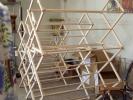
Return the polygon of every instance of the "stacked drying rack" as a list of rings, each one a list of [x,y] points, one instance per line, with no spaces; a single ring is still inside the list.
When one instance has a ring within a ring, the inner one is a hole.
[[[114,66],[112,60],[119,54],[123,47],[114,29],[115,27],[122,17],[124,13],[124,11],[122,7],[117,0],[115,0],[119,8],[119,11],[111,12],[113,11],[107,11],[107,6],[110,0],[106,3],[102,10],[97,11],[70,9],[49,9],[43,7],[41,0],[31,0],[29,7],[27,10],[27,16],[25,21],[21,22],[19,26],[18,31],[20,38],[20,44],[18,50],[21,60],[20,64],[18,68],[22,77],[20,87],[23,83],[26,93],[26,98],[32,98],[32,100],[46,100],[50,97],[50,100],[55,100],[55,96],[57,96],[58,100],[85,100],[91,98],[91,93],[89,93],[89,89],[96,87],[84,84],[89,79],[83,81],[82,77],[90,75],[89,69],[84,62],[91,54],[94,51],[102,51],[106,57],[107,61],[94,62],[97,63],[103,63],[103,65],[97,72],[92,74],[98,74],[99,78],[101,82],[98,86],[102,85],[107,89],[108,84],[112,84],[111,88],[112,87],[116,87],[122,81]],[[43,17],[45,20],[45,15],[54,13],[61,14],[67,13],[72,13],[73,15],[78,13],[82,15],[79,20],[73,22],[68,20],[63,17],[64,21],[58,22],[44,22]],[[103,69],[107,67],[109,64],[116,76],[116,81],[109,83],[105,82],[103,78],[100,73]],[[97,14],[101,14],[104,20],[108,27],[104,28],[94,28],[95,25],[89,16],[89,13]],[[87,35],[91,35],[91,32],[96,30],[106,30],[106,32],[99,40],[93,43],[89,43],[87,39]],[[66,55],[72,55],[76,53],[81,59],[76,59],[77,63],[73,65],[69,65],[65,59],[64,59]],[[106,17],[105,13],[110,13],[119,14],[117,20],[111,25],[109,21]],[[108,35],[112,35],[115,40],[117,45],[113,45],[105,43],[104,39],[106,39]],[[78,36],[80,41],[73,44],[67,42],[67,39],[71,38],[76,40]],[[112,57],[109,57],[107,50],[117,50]],[[77,74],[75,75],[64,75],[71,70],[75,70]],[[82,75],[80,71],[81,66],[86,69],[87,74]],[[60,26],[59,29],[52,29],[47,26],[56,25]],[[80,35],[70,35],[73,31],[80,32]],[[47,35],[55,31],[58,35],[58,39],[57,36]],[[94,99],[98,100],[103,96],[101,95]],[[78,28],[68,27],[69,26],[78,26]],[[38,6],[38,8],[34,8],[33,4]],[[111,100],[113,100],[109,92],[108,92]],[[60,32],[64,32],[64,35],[61,35]],[[87,21],[82,21],[85,17]],[[85,56],[82,52],[86,52]]]

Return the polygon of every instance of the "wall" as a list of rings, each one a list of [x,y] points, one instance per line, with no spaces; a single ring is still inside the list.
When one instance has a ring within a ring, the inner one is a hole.
[[[60,7],[60,0],[47,0],[43,1],[45,0],[40,0],[42,5],[43,5],[44,9],[45,7],[48,8],[55,8]],[[22,0],[23,14],[23,18],[24,20],[27,14],[27,10],[29,6],[31,0],[25,1],[26,0]],[[59,15],[55,16],[56,17]],[[36,1],[37,0],[35,0],[35,1]]]
[[[133,59],[133,52],[132,54],[133,49],[132,45],[133,41],[132,29],[133,19],[132,20],[133,15],[131,14],[127,14],[126,16],[125,14],[117,26],[116,31],[117,32],[119,37],[121,41],[124,46],[124,48],[121,53],[121,56],[124,57]],[[66,7],[64,8],[69,8],[69,9],[74,7],[75,8],[93,9],[102,9],[103,5],[108,1],[106,0],[102,1],[105,3],[101,3],[101,1],[97,0],[84,0],[84,3],[83,0],[78,0],[78,3],[77,0],[66,0],[62,1],[64,0],[59,1],[61,0],[49,0],[47,3],[47,5],[50,5],[52,7],[58,7],[56,8],[60,7],[60,2],[62,8]],[[26,9],[27,9],[29,4],[28,2],[29,0],[26,3],[24,0],[22,1],[23,9],[23,15],[25,20],[26,13]],[[72,18],[79,17],[76,15],[74,16],[73,14],[69,14],[69,15],[66,14],[65,16]],[[101,19],[96,17],[95,15],[94,19],[92,14],[93,21],[97,22],[101,20]],[[97,36],[95,35],[93,36],[91,37],[93,38]],[[55,17],[59,17],[60,15],[58,16],[53,16]],[[65,1],[65,3],[63,2]],[[64,16],[63,14],[62,16]]]
[[[133,52],[132,54],[133,48],[132,44],[133,42],[133,35],[132,31],[133,32],[132,28],[133,24],[133,14],[127,14],[123,16],[123,17],[118,24],[115,29],[119,38],[124,46],[124,48],[120,54],[120,56],[125,57],[131,59],[133,59]],[[69,9],[72,8],[76,8],[80,9],[83,8],[83,9],[96,10],[102,9],[104,4],[108,1],[106,0],[104,0],[101,4],[101,1],[99,0],[84,0],[84,3],[83,0],[78,0],[78,3],[77,0],[64,0],[66,1],[65,4],[62,2],[62,7],[69,8]],[[101,19],[102,21],[101,15],[94,15],[92,14],[90,15],[93,21],[98,25],[102,22]],[[93,34],[88,37],[88,40],[93,41],[97,39],[96,37],[100,37],[99,33],[101,34],[104,32],[93,32]],[[67,17],[74,18],[78,18],[78,16],[75,16],[71,14],[70,15],[66,15]],[[112,16],[111,14],[111,17],[109,16],[111,19],[109,20],[114,21],[116,19],[113,14]],[[108,39],[108,42],[112,42],[112,40]],[[98,26],[96,27],[100,27],[102,26]],[[118,16],[117,14],[116,16]],[[74,39],[73,41],[75,41]]]
[[[118,33],[118,35],[120,39],[121,40],[123,45],[124,45],[124,48],[122,52],[121,53],[122,56],[130,59],[133,59],[133,51],[132,53],[133,49],[133,44],[132,46],[133,40],[133,32],[132,34],[133,30],[133,27],[132,29],[133,23],[133,14],[128,14],[124,15],[118,26],[118,29],[116,29]]]
[[[56,8],[60,7],[60,0],[40,0],[41,3],[43,8]],[[45,28],[49,28],[49,26],[44,26],[45,23],[49,21],[50,18],[58,18],[61,16],[58,14],[49,14],[44,12],[44,18],[43,16],[42,20],[40,24],[43,26],[39,27],[43,29]],[[29,8],[30,2],[32,0],[26,0],[28,1],[22,0],[21,0],[22,4],[23,12],[23,19],[24,23],[27,15],[27,9]],[[34,0],[34,2],[32,6],[32,9],[39,9],[39,6],[37,4],[37,0]],[[36,24],[37,22],[37,21],[40,16],[40,12],[36,12],[38,13],[34,13],[35,18],[36,20]],[[42,34],[46,36],[47,35],[49,35],[49,33],[47,34]]]

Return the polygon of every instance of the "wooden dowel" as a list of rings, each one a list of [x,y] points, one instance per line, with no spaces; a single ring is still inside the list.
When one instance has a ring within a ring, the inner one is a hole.
[[[42,63],[42,64],[41,63],[39,69],[44,69],[45,70],[45,69],[48,70],[48,69],[50,70],[51,69],[53,68],[54,69],[55,68],[56,69],[57,67],[50,67],[50,66],[56,66],[56,64],[59,64],[59,62],[49,62],[49,63]],[[93,63],[90,63],[90,66],[91,64],[102,64],[102,63],[106,63],[107,61],[99,61],[99,62],[93,62]],[[81,62],[82,60],[64,61],[65,63],[68,63],[68,62],[75,62],[76,61],[76,62]],[[69,64],[67,64],[67,67],[74,67],[80,64],[69,65]],[[55,65],[48,65],[50,63],[51,64],[51,63],[54,63]],[[64,68],[64,66],[59,66],[60,68]],[[87,64],[81,64],[82,67],[83,65],[87,65]],[[43,65],[43,66],[42,65]],[[48,67],[48,68],[47,68]],[[49,67],[50,67],[50,68]]]
[[[58,67],[56,68],[55,68],[51,69],[53,68],[45,69],[40,70],[42,71],[37,71],[38,74],[42,74],[55,72],[59,72],[59,69],[60,68],[62,68],[61,71],[72,71],[77,69],[75,68],[68,69],[70,68],[67,66],[68,67],[67,70],[65,66],[63,67],[58,66],[60,67],[59,68]],[[87,64],[86,63],[86,65],[87,65]],[[74,66],[75,66],[75,65],[74,64]],[[82,66],[83,66],[83,65],[82,64]],[[29,72],[29,74],[30,74],[30,73]]]
[[[77,75],[64,77],[64,78],[65,79],[78,78],[84,76],[93,75],[95,74],[86,74],[82,75]],[[59,77],[61,78],[55,78],[43,80],[39,80],[41,81],[41,83],[53,81],[52,82],[54,81],[63,79],[63,78]]]
[[[84,47],[93,46],[102,46],[104,44],[102,43],[89,43],[91,44],[86,44],[74,45],[65,45],[53,46],[42,46],[45,48],[57,49],[60,48],[69,48],[67,49],[72,48]]]
[[[106,50],[121,49],[121,47],[111,47],[109,48],[109,47],[104,49],[102,48],[90,48],[92,49],[88,48],[84,48],[83,50],[81,49],[70,49],[62,50],[58,49],[54,50],[55,49],[51,50],[44,50],[44,53],[41,55],[49,55],[54,54],[67,53],[78,52],[89,51],[93,51],[91,50],[95,51]]]
[[[68,36],[66,36],[66,38],[80,37],[81,38],[81,37],[85,37],[81,35],[68,35]],[[39,37],[40,38],[40,41],[45,41],[44,39],[47,37],[43,38],[45,36]],[[49,40],[49,41],[55,41],[51,39],[51,40]],[[51,33],[52,34],[52,33]],[[48,40],[47,41],[48,41]]]
[[[78,89],[79,90],[75,89],[69,90],[57,92],[44,95],[46,96],[44,97],[49,96],[58,95],[68,93],[79,91],[84,90],[84,88],[82,88]],[[37,96],[35,96],[35,98],[39,96],[41,96],[39,95]],[[88,88],[87,86],[86,89]]]
[[[49,79],[52,78],[60,77],[60,75],[47,76],[44,77],[46,78],[44,78],[43,74],[41,75],[42,74],[38,74],[41,81],[41,79]],[[28,73],[29,77],[32,77],[32,73]],[[29,81],[32,82],[32,81],[33,80]],[[33,76],[33,78],[34,78],[34,77]]]
[[[99,49],[101,50],[106,49],[104,50],[111,49],[119,49],[122,47],[116,46],[112,46],[105,48],[101,48],[101,46],[99,45],[89,45],[91,46],[87,45],[89,46],[85,45],[87,46],[82,45],[84,46],[77,45],[73,46],[70,45],[66,46],[46,46],[42,47],[45,48],[42,50],[50,51],[48,52],[53,51],[59,50],[57,51],[63,51],[76,50],[89,50],[87,51],[92,50],[99,50]],[[33,47],[33,49],[34,49],[34,48]]]
[[[65,37],[68,38],[74,38],[78,37],[76,38],[80,37],[80,38],[84,36],[80,35],[78,35],[72,36],[73,35],[68,35],[68,36]]]
[[[45,40],[47,39],[43,40],[45,39],[40,39],[40,42],[46,43],[44,42],[48,43],[46,42],[53,42],[50,40]]]
[[[96,95],[92,93],[90,94],[88,95],[90,96],[84,96],[80,98],[76,98],[74,99],[75,98],[70,99],[69,97],[69,100],[88,100],[88,97],[93,96],[94,96]],[[36,97],[37,98],[40,98],[38,97],[40,96]],[[37,100],[38,100],[39,99],[37,99]],[[98,100],[99,100],[99,99],[98,98]]]
[[[108,62],[106,61],[102,61],[98,62],[94,62],[88,64],[90,65],[95,64],[100,64]],[[67,67],[74,67],[79,65],[80,64],[76,64],[72,65],[68,64]],[[44,68],[45,71],[45,69],[47,70],[50,69],[49,70],[53,68],[54,69],[55,68],[56,69],[58,67],[52,67],[50,68]],[[89,65],[87,64],[81,64],[81,66],[85,65]],[[59,66],[60,68],[64,68],[64,66]],[[81,62],[81,60],[78,61]],[[71,62],[73,62],[72,60]],[[44,64],[44,66],[45,66],[45,65]]]
[[[63,91],[53,93],[49,94],[46,94],[44,97],[50,96],[63,94],[72,92],[84,90],[84,88],[80,88],[78,89],[74,89]],[[85,87],[85,89],[88,89],[95,88],[95,86],[89,86]],[[106,83],[107,85],[114,84],[116,82],[111,82],[109,83],[110,82]],[[103,84],[99,84],[98,87],[103,86]],[[40,95],[36,95],[38,96],[35,96],[35,98],[40,97]]]
[[[82,82],[76,82],[78,83],[74,83],[65,85],[59,85],[52,87],[42,88],[42,90],[49,90],[59,88],[64,88],[69,86],[78,85]],[[36,92],[39,91],[37,90],[39,89],[36,89],[32,91]]]
[[[45,12],[54,13],[123,13],[123,11],[104,11],[96,10],[98,11],[94,10],[87,10],[73,9],[44,9],[41,11]],[[29,11],[34,12],[39,12],[42,10],[38,9],[33,9],[33,8]]]
[[[94,24],[84,23],[77,23],[67,22],[61,21],[63,22],[51,22],[39,25],[41,26],[39,27],[44,26],[49,25],[47,26],[56,25],[61,25],[59,26],[68,25],[84,25],[85,26],[92,25]]]
[[[36,31],[41,33],[42,32],[60,32],[65,31],[63,32],[72,31],[81,31],[92,30],[90,31],[99,30],[99,31],[106,30],[104,31],[108,30],[112,30],[109,28],[100,28],[102,29],[98,28],[88,28],[82,29],[83,28],[79,29],[45,29],[43,30],[39,29]]]

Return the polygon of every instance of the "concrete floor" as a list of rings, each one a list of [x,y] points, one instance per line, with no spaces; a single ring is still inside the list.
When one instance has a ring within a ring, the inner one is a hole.
[[[16,86],[16,93],[18,96],[18,100],[27,100],[25,98],[26,94],[24,88],[19,88],[17,84]]]
[[[81,100],[77,98],[82,98],[86,96],[84,91],[82,90],[79,91],[77,91],[69,93],[57,95],[55,95],[44,97],[44,99],[42,100],[75,100],[76,97],[78,100]],[[14,87],[17,87],[15,89],[18,96],[18,100],[27,100],[25,98],[26,94],[24,88],[20,88],[19,89],[18,84]],[[74,86],[69,86],[71,87],[66,87],[55,89],[49,90],[44,92],[47,94],[52,93],[53,93],[61,91],[73,89],[74,87]],[[45,84],[45,86],[53,86],[53,85],[57,86],[58,83],[58,85],[63,83],[59,82],[61,81],[57,82],[51,83],[48,84]],[[94,90],[92,90],[88,92],[90,92],[91,95],[93,93],[94,95]],[[39,100],[37,97],[36,100]],[[82,99],[85,100],[89,100],[87,99]],[[95,96],[93,95],[94,96],[90,98],[92,98]],[[75,86],[75,88],[76,87],[78,86]],[[95,99],[90,99],[93,100]],[[75,81],[74,79],[73,81]],[[19,84],[19,81],[18,82]],[[73,98],[75,99],[72,99]]]
[[[95,96],[94,91],[95,90],[89,90],[89,92],[88,90],[89,94],[94,94],[94,95],[91,96],[91,99],[85,99],[87,98],[83,99],[75,99],[75,97],[78,98],[86,96],[85,95],[84,91],[78,91],[70,93],[58,95],[48,96],[43,98],[45,99],[42,100],[95,100]],[[18,86],[20,81],[18,78],[17,83],[17,85],[16,83],[14,90],[15,88],[15,94],[17,95],[18,99],[19,100],[27,100],[25,98],[26,94],[24,88],[19,88],[19,86]],[[123,100],[122,97],[119,98],[117,97],[122,94],[117,93],[113,93],[114,100]],[[51,93],[52,93],[56,91],[60,91],[64,89],[63,87],[62,89],[58,90],[52,90],[46,92]],[[57,83],[52,83],[52,84],[48,83],[50,84],[45,84],[45,87],[47,85],[51,86],[53,84],[58,85],[57,84]],[[0,100],[4,100],[2,96],[0,96]],[[73,97],[74,97],[74,99],[70,98]],[[70,87],[68,88],[72,88],[74,87]],[[58,83],[58,84],[62,84],[60,83]],[[37,100],[39,99],[34,99]],[[129,98],[128,100],[130,100]]]
[[[14,93],[15,93],[15,96],[17,99],[15,99],[15,100],[27,100],[25,99],[25,95],[26,95],[24,88],[19,88],[18,85],[15,85],[14,90],[16,91]],[[5,100],[6,94],[2,94],[2,95],[0,95],[0,100]],[[8,100],[12,100],[12,99],[8,99]],[[11,89],[12,90],[12,89]],[[14,100],[14,99],[13,100]]]

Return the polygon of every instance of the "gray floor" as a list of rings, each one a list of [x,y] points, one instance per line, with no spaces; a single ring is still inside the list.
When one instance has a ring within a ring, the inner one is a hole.
[[[25,98],[26,94],[24,88],[20,88],[19,86],[20,80],[18,78],[17,83],[15,87],[16,92],[15,93],[17,94],[18,98],[18,100],[27,100]]]
[[[70,92],[64,93],[60,93],[59,95],[45,96],[43,100],[82,100],[79,98],[83,98],[86,97],[84,90],[81,90],[72,92],[68,93]],[[74,86],[70,86],[56,89],[46,90],[48,91],[44,90],[44,92],[47,94],[51,94],[52,93],[59,92],[67,90],[76,89],[76,87],[79,85],[75,86],[77,85]],[[19,88],[17,84],[16,88],[16,92],[18,96],[18,100],[27,100],[25,99],[24,99],[26,94],[25,93],[24,88]],[[48,86],[46,87],[61,85],[62,83],[62,81],[57,81],[59,82],[53,82],[46,84],[46,82],[44,86]],[[94,94],[94,91],[92,90],[90,91],[89,89],[90,94]],[[91,96],[91,100],[96,100],[92,97],[95,97],[93,96],[95,95]],[[78,80],[70,80],[72,81],[70,83],[73,81],[73,82]],[[81,99],[84,100],[89,100],[87,99]],[[36,100],[39,100],[37,97]],[[36,96],[38,93],[40,92],[36,93]]]
[[[85,96],[84,91],[79,91],[75,92],[67,93],[64,95],[65,94],[58,95],[48,96],[44,97],[44,99],[42,100],[88,100],[90,99],[84,98],[86,99],[80,99],[80,97],[84,97]],[[26,94],[24,88],[19,88],[18,85],[18,83],[15,87],[15,93],[18,97],[18,100],[27,100],[25,98]],[[117,93],[114,93],[114,97],[113,95],[114,99],[115,100],[123,100],[122,97],[118,98],[118,96],[121,94]],[[51,92],[51,93],[56,91],[58,90],[50,90],[46,92],[49,93]],[[89,94],[94,94],[94,91],[93,90],[89,90]],[[96,96],[92,95],[90,100],[94,100],[96,99],[94,97]],[[5,100],[1,97],[3,96],[0,96],[0,100]],[[63,88],[61,89],[60,90],[60,91],[65,89]],[[57,85],[57,83],[53,83],[54,84]],[[74,87],[70,87],[68,88],[72,88]],[[50,84],[49,85],[53,84],[52,83]],[[38,100],[37,97],[36,100]],[[109,100],[108,98],[107,100]],[[128,100],[130,100],[129,98]],[[72,99],[73,98],[75,99]]]
[[[72,93],[67,92],[69,93],[64,93],[63,95],[63,93],[58,95],[46,96],[45,96],[43,100],[95,100],[95,98],[94,89],[89,89],[88,92],[90,95],[91,99],[86,99],[88,98],[83,99],[79,99],[84,97],[86,96],[84,91],[83,90],[71,92]],[[75,86],[71,86],[55,89],[51,89],[50,91],[50,89],[46,91],[45,89],[44,92],[45,94],[49,94],[57,92],[62,92],[60,91],[75,89],[76,86],[77,88],[76,84]],[[19,88],[17,84],[15,87],[16,92],[15,92],[18,96],[18,100],[26,100],[25,97],[26,94],[24,88]],[[57,81],[59,82],[44,83],[43,87],[44,86],[49,87],[53,86],[57,86],[63,84],[63,82],[61,81]],[[113,93],[114,100],[123,100],[122,97],[122,95],[119,99],[118,96],[122,94],[118,93]],[[72,80],[70,81],[70,80],[67,82],[75,82],[78,80]],[[37,97],[35,100],[39,100]],[[35,93],[37,94],[40,92],[36,93],[38,92]],[[0,100],[2,100],[1,98]],[[107,100],[109,100],[108,98]],[[19,81],[18,82],[19,84]]]

